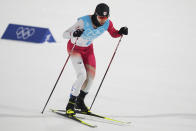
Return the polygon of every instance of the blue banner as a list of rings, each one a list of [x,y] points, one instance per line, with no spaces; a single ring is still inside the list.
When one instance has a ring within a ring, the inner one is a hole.
[[[13,24],[9,24],[7,28],[2,37],[2,39],[16,40],[30,42],[38,43],[49,42],[56,42],[49,29],[48,28],[44,28],[29,26]]]

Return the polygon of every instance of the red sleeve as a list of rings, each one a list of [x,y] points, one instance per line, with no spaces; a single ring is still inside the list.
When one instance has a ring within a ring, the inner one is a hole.
[[[109,20],[109,24],[108,31],[112,37],[116,38],[121,36],[122,35],[118,34],[118,30],[116,30],[113,26],[113,24],[111,20]]]

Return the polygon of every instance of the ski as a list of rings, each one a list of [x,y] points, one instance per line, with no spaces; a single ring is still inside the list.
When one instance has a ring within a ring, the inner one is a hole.
[[[76,111],[76,113],[80,114],[87,115],[99,118],[107,120],[113,122],[120,124],[127,125],[131,124],[131,122],[126,122],[113,119],[103,116],[90,112],[87,113],[85,112]]]
[[[75,110],[76,114],[81,114],[95,117],[103,119],[108,121],[117,123],[118,124],[125,125],[129,125],[132,123],[130,122],[126,122],[118,120],[113,119],[103,116],[90,112],[86,113],[87,112],[81,112],[77,110],[76,111]],[[65,110],[57,110],[55,111],[65,112]]]
[[[76,116],[75,115],[71,116],[72,115],[66,115],[65,113],[61,113],[60,110],[55,110],[51,109],[52,112],[67,118],[75,121],[82,124],[92,128],[96,128],[98,126],[90,124],[80,119]],[[65,111],[64,110],[64,112],[65,112]]]

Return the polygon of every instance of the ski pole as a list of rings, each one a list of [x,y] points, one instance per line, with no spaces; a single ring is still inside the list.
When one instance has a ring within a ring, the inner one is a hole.
[[[46,103],[41,113],[43,114],[48,103],[54,91],[59,80],[61,76],[68,61],[70,57],[70,55],[73,51],[75,47],[76,43],[78,39],[78,36],[77,38],[74,45],[71,50],[69,54],[63,67],[58,77],[52,90]]]
[[[101,87],[105,78],[108,71],[110,67],[114,57],[118,48],[120,43],[123,36],[123,34],[120,38],[120,39],[117,45],[112,57],[106,71],[103,77],[98,89],[92,103],[90,107],[90,111],[91,110],[96,98]]]

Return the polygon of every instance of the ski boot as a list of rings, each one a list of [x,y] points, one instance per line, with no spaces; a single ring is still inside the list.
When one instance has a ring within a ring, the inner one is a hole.
[[[86,92],[85,94],[85,92],[81,90],[79,95],[76,100],[76,102],[75,109],[79,112],[85,114],[91,113],[90,112],[89,108],[85,105],[84,100],[84,99],[87,94]]]
[[[76,98],[76,96],[71,95],[68,103],[66,107],[66,115],[69,116],[73,116],[77,113],[75,113],[75,108],[76,102],[75,104]]]

